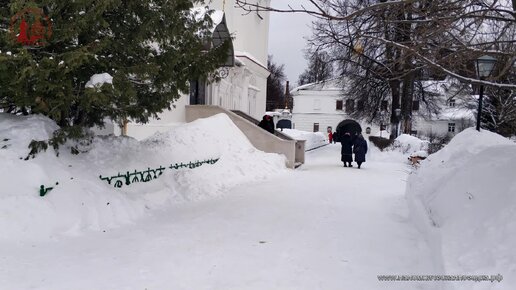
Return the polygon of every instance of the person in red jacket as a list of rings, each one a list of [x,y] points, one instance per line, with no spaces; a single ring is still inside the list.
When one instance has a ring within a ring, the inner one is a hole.
[[[329,131],[328,134],[329,143],[331,144],[333,141],[333,135],[331,131]]]

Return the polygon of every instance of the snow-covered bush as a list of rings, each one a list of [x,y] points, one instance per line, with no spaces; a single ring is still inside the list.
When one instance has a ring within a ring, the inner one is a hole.
[[[392,150],[396,150],[399,151],[404,154],[409,154],[420,151],[428,151],[429,142],[425,141],[413,136],[405,134],[402,134],[395,139],[393,144],[391,145]]]

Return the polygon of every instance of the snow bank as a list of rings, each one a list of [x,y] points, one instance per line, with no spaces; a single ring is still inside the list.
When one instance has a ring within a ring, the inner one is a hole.
[[[386,161],[399,160],[404,162],[408,162],[407,159],[410,156],[428,157],[428,148],[429,142],[407,134],[402,134],[395,139],[392,145],[388,147],[383,151],[370,142],[369,150],[367,154],[367,158],[372,160],[381,162]],[[387,134],[383,134],[384,138],[388,138],[390,136]]]
[[[420,151],[428,151],[428,148],[429,142],[407,134],[402,134],[395,139],[393,144],[392,146],[393,150],[398,150],[404,154],[411,154]]]
[[[516,284],[516,252],[514,248],[516,241],[516,144],[501,136],[487,131],[478,132],[473,129],[467,129],[454,137],[448,145],[422,162],[421,167],[408,178],[407,194],[413,218],[427,238],[434,252],[436,265],[446,274],[491,275],[502,274],[504,279],[499,286],[498,282],[464,283],[453,283],[451,289],[512,289]]]
[[[315,148],[328,144],[328,135],[321,132],[310,132],[293,129],[283,129],[283,133],[287,135],[296,140],[306,140],[305,146],[305,150],[309,150]]]
[[[226,115],[222,114],[174,128],[165,133],[159,133],[141,142],[128,137],[97,137],[88,147],[88,152],[72,156],[64,145],[58,159],[52,149],[38,155],[35,159],[23,160],[29,151],[27,147],[31,139],[45,140],[49,138],[54,130],[58,129],[55,123],[43,116],[16,117],[6,114],[0,114],[0,159],[2,163],[0,170],[0,239],[18,239],[46,238],[61,234],[77,235],[86,230],[105,230],[131,221],[142,216],[151,209],[160,208],[167,204],[197,200],[220,195],[235,185],[266,178],[285,170],[285,157],[275,154],[265,153],[254,148],[243,134]],[[217,163],[204,165],[194,169],[168,169],[158,178],[146,183],[136,183],[116,189],[98,176],[112,176],[129,171],[152,169],[177,163],[220,158]],[[54,187],[44,198],[39,196],[39,186]]]

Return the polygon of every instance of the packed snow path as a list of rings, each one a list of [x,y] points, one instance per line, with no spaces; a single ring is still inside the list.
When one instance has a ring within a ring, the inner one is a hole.
[[[307,154],[307,163],[300,168],[259,184],[249,184],[235,188],[221,198],[174,206],[129,226],[104,232],[91,233],[78,237],[59,237],[54,241],[0,245],[0,289],[83,289],[87,290],[118,289],[297,289],[438,289],[435,283],[397,282],[379,282],[376,275],[389,274],[433,274],[431,259],[428,248],[408,219],[408,209],[404,197],[405,181],[409,169],[400,162],[367,161],[362,168],[343,168],[339,160],[340,145],[330,145]]]

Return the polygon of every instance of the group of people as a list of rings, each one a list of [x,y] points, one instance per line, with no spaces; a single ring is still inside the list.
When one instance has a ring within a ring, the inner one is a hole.
[[[330,128],[328,128],[328,135],[330,143],[340,142],[342,146],[341,151],[341,160],[344,164],[344,167],[353,167],[352,163],[353,161],[353,153],[355,156],[354,160],[357,164],[360,170],[362,163],[366,162],[365,158],[368,148],[367,143],[364,138],[360,133],[352,135],[351,133],[347,132],[342,133],[338,131],[334,133],[332,133]],[[273,134],[275,133],[275,127],[273,119],[270,115],[264,115],[258,126],[269,132]]]
[[[353,161],[353,153],[355,156],[355,160],[360,170],[362,163],[366,162],[365,158],[368,148],[367,143],[361,133],[353,136],[349,132],[345,132],[342,136],[335,136],[338,134],[333,134],[333,140],[340,142],[342,146],[341,151],[341,160],[344,164],[344,167],[353,167],[352,163]]]

